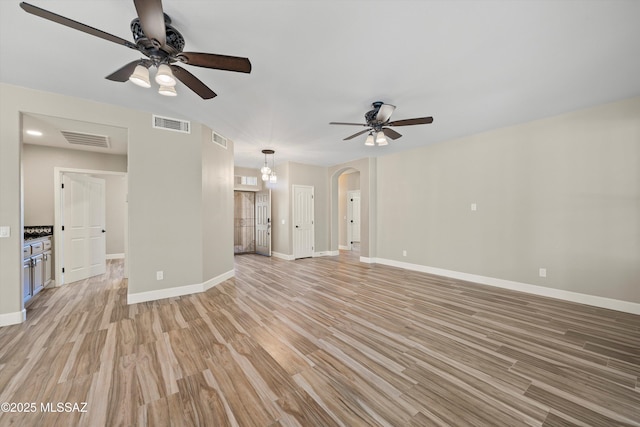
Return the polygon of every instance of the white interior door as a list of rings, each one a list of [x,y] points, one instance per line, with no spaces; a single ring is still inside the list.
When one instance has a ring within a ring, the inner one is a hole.
[[[356,242],[360,242],[361,218],[360,205],[361,207],[360,198],[360,191],[349,191],[347,194],[347,214],[348,222],[347,226],[349,231],[348,236],[348,246],[351,248],[352,243]]]
[[[312,257],[314,252],[314,187],[310,186],[293,185],[293,250],[295,259],[301,258]]]
[[[64,282],[68,283],[105,273],[106,269],[105,208],[105,180],[80,174],[63,174],[62,200],[63,214],[63,260]]]
[[[256,253],[267,256],[271,256],[271,190],[257,192],[255,195],[255,211],[256,243]]]

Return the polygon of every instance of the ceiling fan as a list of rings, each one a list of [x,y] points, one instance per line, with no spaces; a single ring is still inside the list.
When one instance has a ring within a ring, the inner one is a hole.
[[[357,123],[329,122],[333,125],[344,125],[363,126],[369,128],[344,138],[344,140],[350,140],[362,134],[369,132],[365,145],[372,146],[376,144],[381,145],[388,145],[387,137],[395,140],[403,136],[389,127],[396,126],[404,126],[424,124],[429,124],[433,122],[433,117],[427,117],[390,121],[390,117],[396,107],[392,105],[377,101],[372,104],[373,109],[369,111],[365,114],[366,124]]]
[[[251,73],[251,63],[247,58],[196,52],[183,52],[185,42],[183,36],[171,25],[171,19],[164,13],[161,0],[133,0],[138,16],[130,22],[134,43],[111,34],[24,2],[20,3],[21,8],[29,13],[132,49],[137,50],[146,57],[129,63],[106,77],[106,79],[119,82],[131,81],[143,87],[150,87],[148,68],[152,66],[157,68],[156,82],[160,85],[160,93],[164,95],[176,96],[174,87],[178,79],[203,99],[211,99],[217,94],[186,69],[173,64],[178,63],[207,68],[246,73]]]

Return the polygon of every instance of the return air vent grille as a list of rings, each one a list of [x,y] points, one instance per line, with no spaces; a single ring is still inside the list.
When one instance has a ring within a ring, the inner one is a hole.
[[[219,134],[214,131],[212,131],[212,142],[213,142],[225,148],[226,150],[227,146],[227,138],[226,138]]]
[[[153,128],[169,130],[184,133],[190,133],[190,122],[176,119],[153,115]]]
[[[62,130],[61,133],[67,140],[70,144],[101,148],[109,148],[109,137],[104,135],[98,135],[82,133],[70,131]]]

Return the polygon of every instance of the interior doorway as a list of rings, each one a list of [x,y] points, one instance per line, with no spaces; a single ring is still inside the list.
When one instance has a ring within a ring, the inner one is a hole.
[[[361,223],[361,207],[360,190],[347,191],[347,198],[346,202],[347,206],[347,245],[349,250],[353,250],[355,244],[355,246],[359,247],[361,230],[360,231]]]
[[[234,191],[234,254],[256,253],[256,219],[255,215],[256,209],[256,203],[255,192],[247,191]]]
[[[361,240],[361,202],[360,179],[360,172],[354,169],[349,169],[338,176],[338,218],[340,218],[338,232],[339,250],[344,250],[351,251],[358,247]]]

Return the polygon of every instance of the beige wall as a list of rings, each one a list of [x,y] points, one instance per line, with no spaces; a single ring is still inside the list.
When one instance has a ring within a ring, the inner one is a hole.
[[[277,173],[278,181],[275,185],[271,185],[272,229],[272,253],[279,255],[293,255],[289,237],[291,232],[290,213],[290,196],[289,162],[277,167]]]
[[[204,257],[203,242],[206,238],[219,247],[207,247],[207,254],[233,250],[231,238],[218,238],[233,232],[232,209],[228,208],[230,215],[220,215],[220,223],[203,228],[203,207],[206,199],[216,199],[219,190],[224,198],[233,189],[231,182],[228,189],[203,189],[203,177],[209,167],[218,168],[217,162],[211,166],[203,163],[203,141],[211,135],[210,130],[193,122],[191,135],[151,128],[151,114],[100,103],[33,90],[0,83],[0,204],[0,225],[11,227],[11,237],[0,239],[0,324],[12,322],[22,312],[21,283],[21,225],[21,112],[42,114],[127,128],[129,137],[128,173],[129,209],[129,272],[128,291],[130,295],[167,290],[201,283],[225,273],[233,272],[233,259],[229,257],[207,257],[206,273],[203,267]],[[224,175],[233,176],[232,154],[224,158],[229,164]],[[155,273],[160,270],[164,271],[164,280],[157,282]]]
[[[450,270],[631,302],[640,302],[640,97],[610,104],[378,158],[377,250],[379,258]],[[539,277],[539,268],[547,268],[547,278]],[[477,212],[470,211],[471,203],[477,203]]]
[[[234,199],[233,195],[234,187],[234,146],[232,140],[227,140],[227,149],[211,142],[211,129],[203,127],[207,131],[203,132],[202,147],[202,231],[203,281],[205,282],[233,269],[234,262],[233,257],[233,235]]]
[[[34,145],[24,144],[22,148],[23,158],[24,214],[24,226],[35,225],[54,225],[54,168],[59,167],[74,169],[126,172],[127,164],[127,157],[123,155],[115,155]],[[126,181],[123,176],[109,175],[93,175],[106,180],[106,250],[107,254],[124,254],[124,221],[126,194]]]

